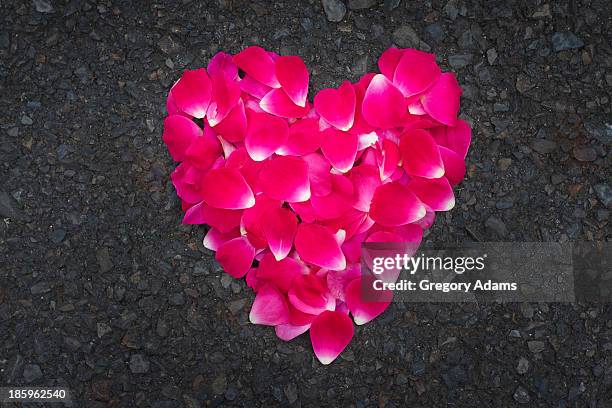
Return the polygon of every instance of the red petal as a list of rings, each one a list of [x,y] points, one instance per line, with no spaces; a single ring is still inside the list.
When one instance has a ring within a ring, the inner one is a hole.
[[[209,62],[207,69],[208,72],[211,77],[218,74],[222,74],[229,80],[233,80],[237,79],[238,70],[237,67],[233,61],[233,57],[226,53],[222,52],[218,52]]]
[[[397,66],[393,79],[394,85],[406,96],[412,96],[423,92],[436,82],[440,76],[441,72],[435,61],[435,55],[413,49],[406,49]]]
[[[280,56],[275,63],[276,76],[282,88],[290,99],[298,106],[305,107],[306,105],[308,91],[309,73],[306,66],[300,57],[294,56]]]
[[[257,99],[263,98],[272,88],[266,85],[247,75],[239,81],[239,85],[241,90],[247,94],[252,96]]]
[[[294,236],[297,230],[298,220],[293,212],[285,208],[274,208],[265,213],[265,221],[263,224],[263,231],[270,249],[276,259],[280,260],[286,257],[292,249]]]
[[[234,56],[234,62],[247,74],[260,82],[270,87],[276,88],[280,87],[275,71],[275,65],[274,61],[270,56],[263,48],[256,46],[250,46]]]
[[[418,177],[413,177],[407,186],[419,199],[433,210],[436,211],[447,211],[453,208],[455,204],[455,200],[452,188],[446,178],[444,177],[437,179],[426,179]]]
[[[243,210],[232,210],[220,209],[212,207],[203,202],[201,202],[191,207],[185,214],[183,221],[184,224],[207,224],[214,228],[218,229],[222,233],[226,233],[239,226]]]
[[[251,243],[257,248],[261,249],[267,247],[267,242],[263,228],[263,224],[267,221],[264,215],[273,208],[279,208],[281,204],[278,200],[274,200],[263,194],[256,195],[255,205],[253,207],[246,209],[243,213],[241,221],[241,228],[243,232],[248,238]]]
[[[370,211],[370,215],[375,222],[385,226],[396,226],[411,223],[423,217],[426,211],[422,203],[407,187],[402,185],[397,182],[392,182],[379,186],[374,194],[371,205]]]
[[[198,168],[204,170],[209,169],[221,155],[222,153],[221,145],[217,137],[213,135],[215,133],[207,126],[207,131],[201,136],[194,139],[192,143],[186,151],[186,160],[188,161]]]
[[[211,83],[205,69],[201,68],[196,70],[186,70],[181,78],[176,85],[172,88],[173,100],[177,107],[184,112],[196,118],[203,118],[206,114],[211,99],[212,91]]]
[[[175,169],[171,175],[171,179],[178,195],[181,199],[189,203],[197,203],[203,200],[204,195],[201,190],[201,186],[199,182],[204,173],[203,171],[198,169],[187,162],[183,162]]]
[[[215,126],[214,130],[226,140],[232,143],[236,143],[241,141],[245,138],[247,126],[247,122],[243,100],[239,100],[238,102],[222,121]]]
[[[248,271],[251,267],[255,256],[255,249],[249,242],[246,237],[238,237],[224,243],[217,250],[215,257],[226,272],[235,278],[242,278]]]
[[[325,227],[315,224],[305,224],[303,223],[298,226],[298,230],[295,239],[295,247],[297,252],[304,261],[332,270],[343,270],[346,266],[346,260],[333,234]]]
[[[353,186],[350,180],[344,176],[335,174],[331,174],[332,186],[331,192],[325,196],[319,196],[313,195],[310,200],[313,208],[318,219],[329,219],[339,217],[353,206],[355,201],[355,195]]]
[[[181,115],[176,114],[168,116],[164,120],[164,125],[163,140],[167,145],[169,153],[175,161],[184,161],[186,157],[186,152],[188,148],[195,139],[202,135],[202,129],[190,119]]]
[[[439,151],[437,143],[430,133],[421,129],[415,129],[407,131],[402,135],[399,146],[403,161],[403,166],[408,175],[430,178],[438,178],[444,176],[444,166]]]
[[[342,271],[329,271],[326,277],[327,285],[332,295],[341,301],[345,301],[345,290],[347,285],[353,280],[361,276],[361,267],[359,263],[354,263],[356,264],[348,265],[346,269]]]
[[[289,127],[289,135],[286,144],[276,151],[277,154],[283,155],[304,156],[317,150],[321,146],[322,133],[319,129],[319,120],[315,118],[298,120]]]
[[[275,333],[280,339],[285,341],[289,341],[308,331],[311,325],[309,324],[302,326],[295,326],[291,324],[283,324],[275,326]]]
[[[372,320],[385,311],[388,307],[394,294],[388,289],[383,290],[367,289],[365,296],[362,296],[362,279],[366,279],[369,284],[372,284],[374,279],[362,277],[353,280],[346,288],[346,303],[353,317],[355,324],[360,325],[364,324]]]
[[[471,132],[470,125],[466,122],[459,119],[454,127],[448,126],[442,126],[431,129],[431,132],[438,144],[450,149],[457,153],[461,157],[465,158],[467,154],[471,140]]]
[[[355,191],[355,202],[352,207],[364,212],[369,212],[370,208],[370,204],[375,191],[381,184],[380,172],[377,168],[371,165],[361,165],[352,169],[348,176],[352,183]]]
[[[287,118],[300,118],[305,116],[309,113],[310,107],[308,106],[302,107],[295,104],[288,96],[282,88],[273,89],[262,98],[259,104],[262,110],[276,116]]]
[[[264,163],[259,174],[259,184],[263,192],[270,197],[276,199],[289,202],[301,202],[310,199],[310,184],[308,174],[308,166],[306,162],[299,157],[289,156],[278,156]]]
[[[314,106],[317,113],[326,121],[333,126],[344,131],[349,130],[353,125],[355,113],[356,100],[354,88],[350,82],[344,81],[338,89],[327,88],[320,91],[314,96]]]
[[[332,165],[339,171],[344,173],[351,169],[355,160],[358,148],[359,139],[357,135],[347,132],[343,132],[332,127],[330,127],[323,132],[321,147],[322,152]]]
[[[215,228],[211,228],[207,233],[203,240],[204,247],[213,251],[217,251],[222,244],[233,239],[240,237],[240,229],[236,228],[226,233],[222,233]]]
[[[289,309],[285,298],[279,290],[269,283],[260,288],[252,306],[249,317],[251,323],[272,326],[283,324],[287,324],[289,321]]]
[[[210,76],[212,87],[212,97],[206,113],[207,119],[210,126],[214,126],[218,124],[226,117],[239,101],[241,93],[240,88],[237,82],[230,80],[222,73],[218,73]]]
[[[328,309],[331,302],[327,292],[327,288],[324,282],[318,276],[310,275],[299,275],[294,278],[291,287],[288,292],[288,299],[292,306],[303,313],[317,315]]]
[[[247,109],[247,119],[248,123],[247,132],[245,140],[245,147],[252,159],[256,161],[262,161],[270,156],[280,147],[285,144],[288,136],[288,126],[286,120],[263,112],[255,112]]]
[[[393,86],[390,80],[380,73],[373,78],[368,87],[365,95],[362,107],[362,112],[365,119],[370,125],[385,129],[400,126],[407,115],[407,101],[399,90]]]
[[[401,157],[398,145],[392,141],[388,139],[383,139],[382,146],[380,152],[380,159],[378,160],[378,164],[380,168],[380,173],[381,179],[385,180],[391,176],[395,171],[397,167]]]
[[[330,163],[319,153],[312,153],[302,157],[308,164],[308,171],[312,195],[317,195],[321,196],[329,194],[332,188],[332,184],[330,172]]]
[[[259,280],[272,283],[284,293],[288,292],[295,277],[302,275],[305,268],[303,264],[293,258],[287,257],[279,261],[278,262],[271,253],[267,253],[260,262],[257,277]]]
[[[437,82],[421,97],[421,101],[426,112],[433,118],[440,122],[450,126],[455,126],[460,105],[460,96],[462,91],[458,84],[454,74],[450,73],[444,73],[439,78]]]
[[[190,119],[191,119],[191,115],[189,115],[186,113],[181,111],[174,100],[174,98],[172,90],[174,88],[171,88],[166,101],[166,110],[169,116],[170,115],[174,115],[176,114],[184,116]],[[176,83],[172,86],[175,87]]]
[[[346,314],[335,311],[325,311],[318,316],[313,322],[310,329],[310,335],[314,353],[322,364],[326,365],[334,361],[350,342],[354,333],[354,329],[352,321]]]
[[[252,207],[255,203],[255,199],[251,189],[239,171],[235,169],[224,168],[212,169],[203,176],[201,187],[204,201],[209,205],[217,208],[230,209],[242,209]]]
[[[386,76],[389,80],[393,80],[396,68],[403,54],[404,54],[404,50],[402,50],[392,47],[382,53],[378,61],[378,65],[381,73]]]
[[[445,176],[448,180],[453,186],[459,183],[464,178],[466,170],[465,160],[455,152],[442,146],[438,146],[440,153],[445,170]]]
[[[316,220],[316,215],[309,200],[304,202],[300,202],[290,203],[292,210],[296,212],[300,218],[302,222],[311,223]]]

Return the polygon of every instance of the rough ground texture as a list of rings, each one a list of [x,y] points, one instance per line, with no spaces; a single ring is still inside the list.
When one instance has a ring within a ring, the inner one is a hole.
[[[165,94],[184,68],[202,67],[219,50],[235,52],[250,44],[303,57],[311,72],[311,91],[374,71],[378,55],[390,45],[413,46],[436,53],[443,68],[455,71],[463,87],[462,116],[473,123],[474,142],[468,158],[469,175],[458,188],[456,209],[439,217],[426,240],[439,243],[474,240],[549,241],[610,239],[611,173],[610,169],[612,60],[611,9],[607,0],[559,1],[347,1],[148,1],[36,0],[0,2],[0,385],[66,385],[74,392],[76,407],[324,406],[475,406],[610,407],[612,391],[612,307],[586,304],[461,305],[394,304],[379,320],[357,329],[354,340],[336,362],[324,368],[313,356],[307,335],[285,344],[270,329],[249,324],[247,316],[253,296],[244,284],[226,277],[201,244],[204,228],[180,225],[181,213],[169,176],[174,166],[161,140]]]

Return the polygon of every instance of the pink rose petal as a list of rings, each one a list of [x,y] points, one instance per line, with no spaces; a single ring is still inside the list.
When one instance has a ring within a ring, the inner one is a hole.
[[[212,97],[206,113],[207,119],[210,126],[215,126],[221,122],[230,112],[235,107],[239,100],[241,92],[238,83],[232,80],[229,80],[225,74],[221,72],[211,76],[210,78],[212,86]]]
[[[255,256],[255,248],[251,245],[246,237],[238,237],[223,243],[218,249],[215,256],[216,259],[226,272],[235,278],[242,278],[248,271],[251,267]]]
[[[247,132],[245,140],[245,146],[247,151],[253,160],[258,161],[262,161],[270,156],[287,141],[288,133],[288,126],[286,120],[263,112],[255,112],[247,109]]]
[[[186,70],[180,80],[172,89],[173,101],[180,110],[196,118],[204,118],[210,102],[212,94],[212,88],[210,79],[205,69],[201,68],[196,70]]]
[[[463,158],[455,152],[443,146],[438,146],[440,153],[445,170],[445,176],[448,180],[452,186],[457,185],[464,178],[466,171],[466,167],[464,158]]]
[[[353,206],[355,202],[355,195],[353,185],[349,179],[345,176],[336,174],[331,174],[332,188],[330,194],[323,196],[319,196],[313,195],[310,199],[311,203],[316,215],[317,219],[321,220],[339,217]]]
[[[252,207],[255,203],[255,199],[251,189],[240,172],[236,169],[222,168],[209,170],[202,178],[201,190],[204,201],[209,205],[213,207],[227,209],[243,209]]]
[[[352,167],[357,153],[359,140],[358,136],[354,134],[346,132],[343,132],[332,127],[331,127],[323,131],[321,146],[321,150],[329,162],[339,171],[343,173],[349,171]]]
[[[394,77],[396,68],[400,61],[405,51],[392,47],[382,53],[378,61],[378,66],[382,74],[392,81]]]
[[[257,99],[263,98],[272,88],[258,81],[251,76],[247,75],[239,81],[239,86],[242,91],[251,96]]]
[[[303,107],[296,105],[288,96],[282,88],[276,88],[267,93],[260,101],[259,105],[263,111],[279,117],[288,118],[300,118],[305,116],[309,113],[310,107],[307,105]]]
[[[362,112],[365,119],[370,125],[385,129],[400,126],[407,116],[407,101],[399,90],[382,74],[378,74],[373,78],[368,87],[363,101]]]
[[[238,67],[256,80],[272,88],[279,88],[280,85],[277,79],[275,69],[275,63],[273,59],[263,48],[256,46],[250,46],[234,56],[234,61]]]
[[[267,242],[263,227],[263,225],[266,221],[265,216],[266,213],[275,208],[279,208],[281,206],[281,202],[270,198],[264,194],[260,194],[255,197],[255,205],[250,208],[246,209],[243,213],[241,221],[241,229],[255,248],[262,249],[267,247]]]
[[[277,154],[282,155],[303,156],[311,153],[317,150],[321,146],[322,134],[319,129],[319,120],[316,118],[306,119],[298,120],[289,127],[289,134],[286,143],[276,151]]]
[[[331,303],[335,303],[330,297],[324,280],[312,274],[297,275],[293,280],[291,287],[288,292],[288,298],[291,305],[301,312],[312,315],[317,315],[326,310],[329,310]]]
[[[437,179],[426,179],[418,177],[414,177],[408,184],[408,188],[424,203],[432,210],[437,211],[447,211],[453,208],[455,204],[455,200],[452,188],[448,180],[444,177]]]
[[[282,56],[275,60],[275,70],[278,81],[289,98],[297,105],[304,108],[306,105],[308,91],[309,73],[306,66],[300,57],[294,56]]]
[[[327,269],[336,270],[343,270],[346,266],[346,260],[333,234],[326,228],[320,225],[314,224],[307,224],[301,223],[298,227],[297,233],[294,240],[296,250],[303,260]]]
[[[280,261],[288,255],[293,246],[293,240],[297,230],[298,221],[295,214],[291,211],[285,208],[273,208],[266,212],[264,216],[265,220],[263,223],[263,231],[270,249],[276,259]]]
[[[438,178],[444,176],[444,166],[439,152],[437,143],[430,133],[421,129],[409,130],[402,134],[399,147],[402,156],[403,166],[408,175],[429,178]]]
[[[262,191],[271,198],[289,202],[300,202],[308,200],[311,196],[310,189],[310,183],[308,173],[308,165],[304,160],[298,157],[290,156],[278,156],[264,163],[259,174],[259,181]]]
[[[167,145],[169,153],[175,161],[185,161],[187,149],[194,141],[203,134],[202,129],[190,119],[184,116],[175,114],[169,116],[164,119],[164,123],[163,142]]]
[[[236,238],[240,237],[240,231],[238,227],[226,233],[222,233],[218,230],[213,227],[207,233],[203,240],[203,246],[208,249],[214,251],[218,251],[219,247],[226,242]]]
[[[397,182],[391,182],[380,186],[376,190],[373,197],[370,210],[370,215],[375,222],[385,226],[396,226],[410,223],[422,218],[425,214],[425,207],[421,202],[407,187],[402,185]]]
[[[305,270],[305,266],[298,261],[290,257],[286,257],[279,261],[270,253],[268,253],[260,260],[259,269],[257,274],[257,278],[262,281],[272,283],[284,293],[288,292],[295,277],[303,274]]]
[[[183,221],[184,224],[207,224],[225,234],[239,226],[243,211],[241,210],[230,210],[215,208],[208,205],[204,202],[201,202],[189,208],[185,214]]]
[[[374,279],[367,277],[360,277],[350,282],[346,288],[346,303],[353,317],[355,324],[360,325],[364,324],[372,320],[385,311],[388,307],[394,294],[388,289],[378,291],[374,289],[366,290],[367,295],[363,296],[362,291],[363,279],[371,286]]]
[[[313,322],[310,329],[310,336],[314,352],[319,361],[325,365],[329,364],[337,358],[350,342],[354,333],[354,329],[352,321],[346,314],[335,311],[325,311],[318,316]]]
[[[438,144],[452,150],[460,156],[464,158],[466,157],[471,141],[471,132],[470,125],[466,122],[462,120],[457,120],[455,127],[447,126],[436,127],[430,130]]]
[[[233,57],[226,53],[222,52],[218,52],[209,62],[207,69],[208,72],[211,77],[218,74],[222,74],[229,80],[236,80],[238,75],[238,70],[236,65],[233,61]]]
[[[247,123],[245,110],[243,101],[239,100],[237,104],[232,109],[223,120],[217,124],[214,128],[216,132],[229,142],[234,143],[241,142],[246,136]]]
[[[320,91],[314,96],[314,106],[317,113],[326,121],[333,126],[340,130],[345,131],[349,130],[353,125],[354,120],[356,103],[355,92],[351,83],[345,80],[338,89],[327,88]]]
[[[308,171],[312,195],[323,196],[328,195],[331,191],[332,187],[332,183],[330,171],[330,163],[319,153],[316,152],[303,156],[303,160],[308,163]]]
[[[371,165],[361,165],[353,168],[348,176],[352,183],[355,191],[355,197],[356,199],[353,207],[361,211],[366,212],[370,211],[370,204],[376,188],[382,184],[379,169]]]
[[[440,69],[435,61],[435,55],[413,49],[405,49],[401,58],[396,68],[393,78],[394,85],[406,96],[410,96],[419,94],[425,91],[437,81],[441,74]]]
[[[444,124],[451,126],[455,125],[460,105],[460,96],[462,91],[458,84],[454,74],[450,73],[444,73],[439,78],[437,82],[421,97],[421,101],[425,110],[431,117]]]
[[[259,290],[250,311],[249,317],[250,323],[264,325],[275,326],[289,323],[289,311],[286,299],[282,293],[273,285],[269,284],[264,284]]]

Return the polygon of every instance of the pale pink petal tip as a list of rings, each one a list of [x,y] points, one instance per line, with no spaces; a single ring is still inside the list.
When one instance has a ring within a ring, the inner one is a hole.
[[[358,278],[348,284],[345,295],[346,303],[353,316],[356,325],[360,325],[364,324],[372,320],[385,311],[389,305],[392,297],[392,292],[388,290],[380,291],[368,288],[361,288],[364,284],[363,279],[369,284],[373,283],[373,279],[362,278]],[[362,291],[368,294],[365,297]]]
[[[308,200],[311,196],[309,175],[308,172],[308,165],[301,157],[287,156],[277,156],[270,160],[266,161],[263,165],[259,174],[259,181],[260,187],[265,194],[270,197],[279,200],[290,202],[302,202]]]
[[[280,85],[276,76],[275,63],[273,59],[263,48],[256,46],[250,46],[234,56],[234,61],[239,68],[258,81],[272,88],[278,88]]]
[[[310,336],[314,352],[319,361],[325,365],[329,364],[335,360],[351,341],[354,333],[353,323],[347,315],[338,311],[325,311],[318,316],[313,322],[310,329]]]
[[[416,95],[422,93],[438,80],[441,73],[440,69],[436,63],[434,55],[413,49],[406,49],[403,54],[395,70],[393,80],[394,85],[406,96]]]
[[[316,224],[306,224],[302,223],[298,227],[297,233],[295,237],[295,247],[298,253],[303,260],[319,266],[333,270],[343,270],[346,266],[346,260],[333,233],[323,226]]]
[[[253,304],[249,316],[250,323],[271,326],[275,326],[289,323],[289,309],[284,295],[272,284],[266,284],[259,289]]]
[[[366,91],[362,105],[362,113],[364,118],[370,125],[386,129],[394,127],[401,126],[407,115],[407,101],[402,93],[393,85],[389,79],[382,74],[377,74],[371,81]]]
[[[210,206],[223,209],[243,209],[252,207],[255,203],[255,199],[252,190],[240,172],[236,169],[224,168],[219,168],[211,170],[205,174],[202,180],[202,195],[205,202]]]
[[[178,83],[172,89],[173,101],[180,110],[196,118],[203,118],[206,114],[212,95],[212,88],[210,79],[205,69],[201,68],[196,70],[186,70]]]
[[[429,178],[438,178],[444,176],[444,165],[436,142],[429,132],[422,129],[413,129],[405,132],[401,137],[399,148],[402,156],[403,166],[408,175]]]
[[[301,107],[305,107],[306,105],[308,90],[309,74],[307,68],[302,59],[296,56],[281,56],[275,60],[275,70],[278,81],[286,94],[295,104]]]
[[[455,125],[460,105],[460,96],[462,91],[458,84],[454,74],[450,73],[443,73],[439,78],[437,82],[421,97],[421,101],[425,110],[431,117],[444,124],[451,126]]]

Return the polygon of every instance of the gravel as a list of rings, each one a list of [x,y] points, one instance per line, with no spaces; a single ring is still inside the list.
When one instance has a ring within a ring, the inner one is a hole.
[[[453,244],[474,241],[566,241],[609,240],[612,197],[610,163],[610,8],[606,1],[521,2],[415,1],[381,0],[367,8],[351,9],[348,1],[241,2],[237,1],[84,1],[19,0],[0,3],[0,351],[0,384],[69,387],[77,407],[327,406],[331,400],[337,406],[458,406],[606,407],[611,387],[612,311],[607,304],[394,304],[373,323],[356,327],[353,340],[336,362],[324,367],[313,357],[308,334],[286,343],[277,339],[272,329],[248,323],[253,293],[224,274],[202,243],[205,227],[181,224],[180,203],[168,178],[175,166],[161,140],[166,94],[183,70],[204,66],[219,49],[233,53],[257,43],[280,54],[300,54],[311,71],[311,93],[374,70],[379,56],[389,45],[412,46],[435,53],[444,70],[455,70],[463,91],[461,113],[473,126],[473,143],[466,159],[467,177],[456,188],[456,209],[439,215],[424,242]]]

